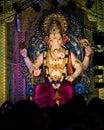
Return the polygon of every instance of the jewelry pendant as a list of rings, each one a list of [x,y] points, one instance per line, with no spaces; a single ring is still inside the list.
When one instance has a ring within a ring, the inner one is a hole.
[[[53,98],[56,102],[56,103],[59,107],[60,103],[61,102],[59,102],[61,98],[60,94],[59,96],[59,91],[58,90],[54,90],[56,91],[55,94],[54,98]]]

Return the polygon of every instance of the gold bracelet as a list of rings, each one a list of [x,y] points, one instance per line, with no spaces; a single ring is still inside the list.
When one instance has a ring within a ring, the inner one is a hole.
[[[87,57],[91,57],[86,55],[85,55]]]

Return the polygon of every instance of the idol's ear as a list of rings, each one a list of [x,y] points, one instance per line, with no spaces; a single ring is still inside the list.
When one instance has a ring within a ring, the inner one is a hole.
[[[50,42],[48,36],[45,36],[44,40],[49,46]]]
[[[67,42],[69,38],[68,37],[66,34],[63,34],[63,40],[62,38],[63,42],[63,46],[66,42],[66,40]]]

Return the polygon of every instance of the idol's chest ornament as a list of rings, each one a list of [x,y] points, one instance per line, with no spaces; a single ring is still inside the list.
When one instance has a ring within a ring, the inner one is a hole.
[[[46,75],[48,78],[50,82],[55,89],[59,88],[63,80],[67,73],[67,69],[68,57],[68,50],[66,50],[64,51],[65,57],[63,58],[58,58],[54,59],[52,55],[50,49],[49,51],[44,53],[44,64],[46,68]],[[56,84],[54,84],[54,81],[60,81]]]

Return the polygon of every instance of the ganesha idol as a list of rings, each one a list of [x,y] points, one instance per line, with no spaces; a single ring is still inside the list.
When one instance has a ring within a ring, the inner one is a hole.
[[[48,49],[40,54],[34,62],[31,61],[28,55],[27,50],[26,48],[21,49],[20,52],[24,59],[24,61],[29,70],[30,74],[34,76],[39,76],[42,72],[42,70],[43,69],[45,73],[45,81],[46,82],[37,84],[34,88],[34,95],[32,98],[33,101],[40,107],[54,106],[55,104],[60,105],[67,103],[75,94],[74,89],[73,81],[81,74],[82,70],[82,64],[78,58],[76,57],[74,53],[73,53],[65,47],[65,44],[68,39],[68,38],[65,34],[65,33],[67,30],[67,22],[63,15],[59,13],[54,13],[49,15],[48,15],[43,22],[43,29],[46,34],[45,38],[44,36],[44,40],[48,45]],[[42,69],[41,68],[39,67],[43,66]]]

